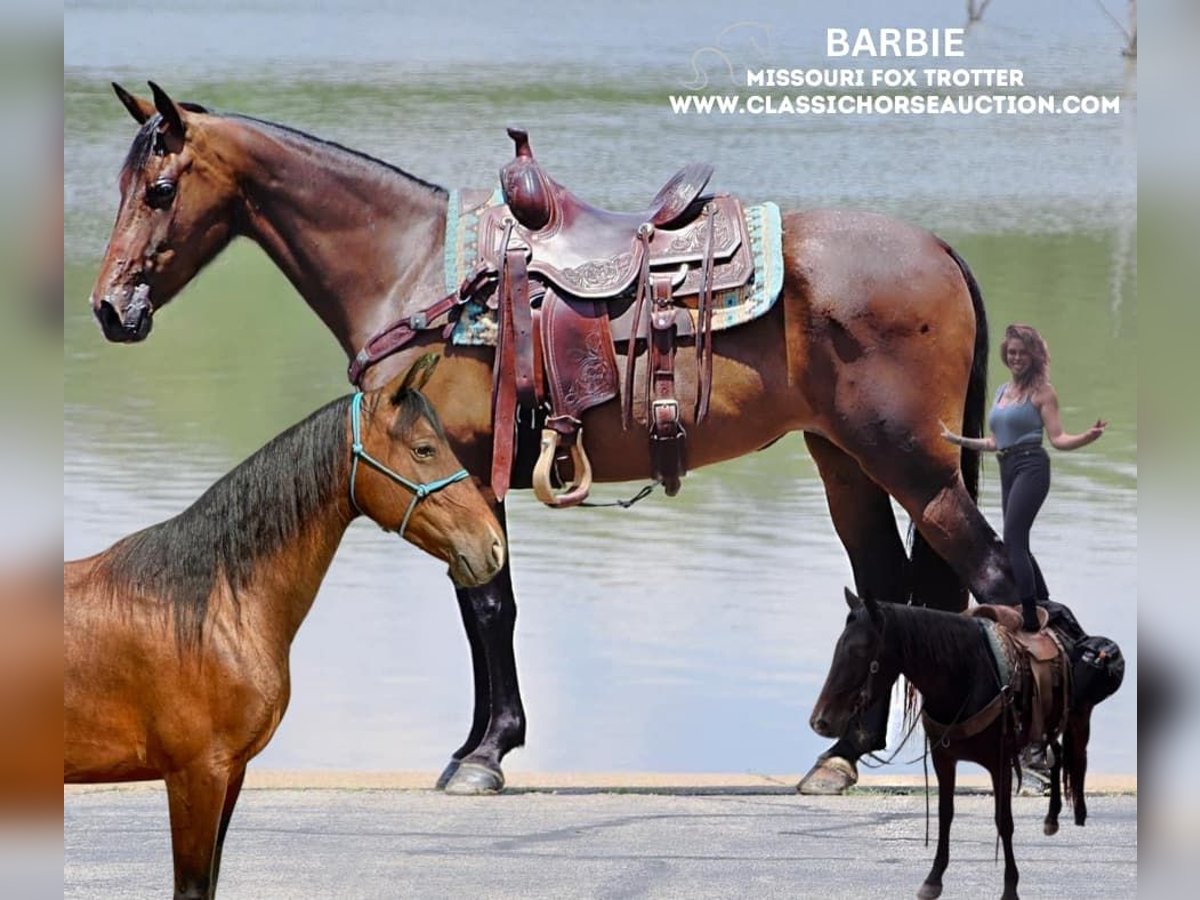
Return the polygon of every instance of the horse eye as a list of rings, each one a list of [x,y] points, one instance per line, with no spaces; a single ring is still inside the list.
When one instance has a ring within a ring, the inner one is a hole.
[[[153,183],[147,188],[146,193],[147,203],[156,208],[164,208],[170,204],[176,194],[176,186],[174,182],[167,180],[162,180]]]
[[[432,445],[426,444],[416,445],[413,452],[418,459],[427,460],[433,458],[436,452],[436,448]]]

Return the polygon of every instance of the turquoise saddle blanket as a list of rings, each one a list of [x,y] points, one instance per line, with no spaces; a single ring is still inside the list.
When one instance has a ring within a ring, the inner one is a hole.
[[[748,285],[737,290],[723,292],[714,298],[712,329],[723,330],[752,321],[770,310],[781,292],[783,280],[782,231],[780,209],[774,202],[745,207],[746,224],[750,235],[754,274]],[[481,210],[504,203],[498,187],[483,204],[463,210],[461,193],[451,190],[446,222],[444,272],[447,295],[453,293],[474,268],[478,258],[477,233]],[[462,346],[495,346],[497,331],[496,313],[474,299],[465,304],[452,334],[451,343]]]

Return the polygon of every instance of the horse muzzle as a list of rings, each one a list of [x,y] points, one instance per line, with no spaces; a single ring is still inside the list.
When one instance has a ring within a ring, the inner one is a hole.
[[[472,555],[460,552],[453,554],[450,561],[449,574],[452,580],[458,587],[469,588],[479,587],[492,581],[502,568],[506,559],[506,550],[504,540],[493,531],[490,545],[482,552]]]
[[[93,313],[106,339],[118,343],[135,343],[144,340],[150,333],[152,326],[153,308],[149,298],[150,288],[149,284],[141,283],[132,292],[128,300],[121,309],[112,292],[93,305]]]
[[[850,716],[840,712],[828,704],[819,701],[810,718],[809,724],[813,731],[821,737],[830,738],[841,738],[847,729]]]
[[[819,710],[814,712],[810,719],[809,725],[815,733],[823,737],[830,738],[838,737],[833,730],[832,726],[828,719]]]

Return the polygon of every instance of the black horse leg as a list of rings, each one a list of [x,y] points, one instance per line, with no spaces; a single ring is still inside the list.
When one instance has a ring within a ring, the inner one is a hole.
[[[508,751],[524,744],[525,716],[520,695],[513,644],[516,610],[511,578],[510,561],[506,562],[499,574],[488,585],[458,592],[460,608],[471,646],[476,690],[475,712],[471,732],[438,782],[447,792],[462,794],[493,793],[502,789],[505,783],[500,761]],[[506,529],[503,506],[497,504],[495,511],[502,527]]]
[[[1002,843],[1005,859],[1004,890],[1001,900],[1018,900],[1017,887],[1019,876],[1012,845],[1014,826],[1012,812],[1012,765],[1006,754],[997,754],[1000,758],[992,772],[993,789],[995,796],[995,821]]]
[[[1049,751],[1052,755],[1053,761],[1050,770],[1050,785],[1051,791],[1048,812],[1044,821],[1043,830],[1046,836],[1057,834],[1059,826],[1058,821],[1062,806],[1061,776],[1063,769],[1063,750],[1058,741],[1051,741],[1048,746]]]
[[[443,789],[458,770],[462,759],[474,751],[481,741],[490,719],[490,678],[488,672],[487,659],[475,609],[472,590],[456,588],[456,596],[471,655],[474,686],[474,708],[471,728],[465,741],[454,753],[439,777],[435,786],[439,790]]]
[[[943,887],[942,879],[949,862],[949,837],[954,814],[954,794],[956,786],[956,768],[957,762],[952,755],[936,747],[931,751],[938,785],[938,841],[934,862],[928,875],[918,892],[918,897],[922,900],[931,900],[940,896]]]
[[[869,477],[852,457],[821,436],[805,433],[804,438],[823,480],[832,521],[850,559],[857,593],[880,601],[903,602],[906,595],[908,560],[888,494]],[[891,685],[880,684],[881,696],[860,716],[851,721],[847,734],[824,753],[798,786],[799,792],[816,794],[839,793],[857,780],[857,761],[862,754],[885,747]]]

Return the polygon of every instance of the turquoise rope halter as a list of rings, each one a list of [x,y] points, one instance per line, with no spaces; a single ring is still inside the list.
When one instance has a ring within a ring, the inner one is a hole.
[[[438,480],[421,484],[416,483],[404,477],[370,455],[365,451],[361,442],[361,430],[360,425],[363,396],[363,392],[356,392],[353,397],[349,412],[352,432],[352,444],[351,449],[352,461],[349,488],[349,499],[354,510],[360,514],[365,514],[356,502],[355,495],[355,486],[359,460],[410,490],[413,495],[397,534],[402,537],[406,531],[407,525],[419,501],[432,494],[469,477],[469,474],[465,468]]]

